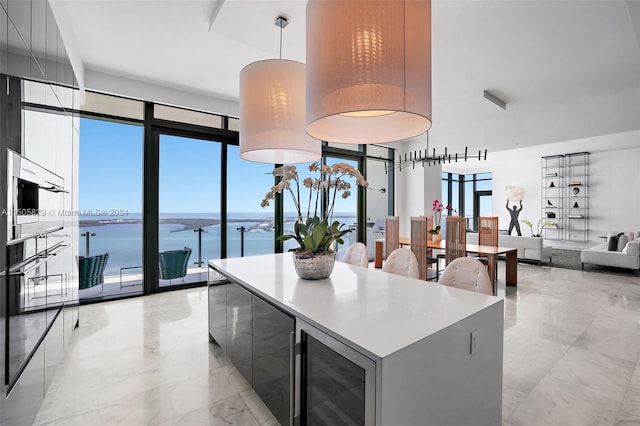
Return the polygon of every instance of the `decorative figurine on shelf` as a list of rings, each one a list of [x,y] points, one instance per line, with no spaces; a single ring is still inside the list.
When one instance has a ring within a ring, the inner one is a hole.
[[[523,208],[521,199],[519,202],[520,206],[519,209],[515,204],[510,210],[509,205],[509,201],[507,198],[506,207],[510,214],[511,218],[510,224],[508,230],[508,235],[511,235],[513,229],[515,228],[518,236],[522,236],[518,217],[520,212]]]

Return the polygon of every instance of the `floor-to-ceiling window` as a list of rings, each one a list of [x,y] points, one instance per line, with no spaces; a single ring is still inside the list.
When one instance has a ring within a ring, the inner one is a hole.
[[[313,193],[313,195],[320,194],[315,191],[312,192],[303,186],[305,179],[320,179],[320,171],[314,172],[310,170],[310,164],[320,164],[320,162],[303,163],[295,164],[297,175],[297,182],[293,180],[289,189],[282,190],[283,214],[283,235],[294,235],[294,224],[299,220],[297,211],[293,196],[297,198],[300,193],[299,205],[302,221],[306,221],[307,217],[322,216],[323,214],[322,206],[323,202],[321,198],[308,200],[308,196]],[[283,242],[283,251],[286,252],[300,247],[296,240],[292,238]],[[268,189],[274,184],[273,179],[263,186]]]
[[[228,145],[227,152],[227,257],[235,257],[274,253],[275,220],[273,204],[261,208],[261,201],[274,183],[271,173],[274,167],[273,165],[246,161],[240,158],[238,145]]]
[[[187,283],[206,282],[207,260],[220,258],[221,220],[220,192],[221,186],[220,172],[221,164],[221,144],[212,141],[161,134],[159,142],[159,225],[158,229],[159,249],[160,287]]]
[[[114,218],[84,217],[79,241],[83,248],[89,242],[88,256],[108,252],[110,257],[105,273],[105,286],[92,289],[91,299],[153,292],[184,285],[199,285],[206,281],[208,259],[265,254],[280,250],[276,239],[281,225],[285,234],[291,232],[297,216],[289,194],[264,209],[260,203],[275,181],[271,173],[275,165],[249,162],[239,158],[238,119],[174,107],[136,101],[88,92],[87,102],[82,109],[84,126],[80,161],[81,211],[106,213]],[[336,200],[332,217],[354,231],[345,238],[345,247],[356,241],[375,240],[374,224],[392,212],[393,174],[389,172],[390,148],[372,147],[370,158],[366,147],[325,145],[321,164],[345,163],[362,171],[371,183],[369,190],[358,187],[354,178],[344,177],[351,185],[351,196]],[[306,164],[297,165],[301,182],[312,174]],[[296,247],[295,241],[284,243],[284,251]],[[282,224],[279,219],[279,207],[284,211]],[[317,214],[323,214],[321,201]]]
[[[87,257],[108,254],[108,258],[104,271],[104,284],[80,290],[80,299],[84,301],[97,298],[109,298],[142,293],[143,272],[142,243],[142,202],[143,126],[136,124],[84,117],[80,121],[79,177],[79,192],[78,203],[79,207],[80,255]]]
[[[337,175],[341,180],[350,185],[350,189],[340,192],[330,191],[329,194],[333,201],[333,210],[329,218],[330,222],[337,221],[352,231],[344,237],[344,245],[343,249],[338,248],[337,260],[341,260],[348,246],[358,241],[358,186],[355,177],[347,175]],[[327,156],[325,160],[327,165],[331,166],[339,163],[343,163],[353,167],[357,170],[359,169],[359,161],[350,159]],[[352,194],[344,198],[341,196],[348,193]]]
[[[477,231],[477,219],[481,216],[492,216],[492,176],[491,172],[465,175],[443,172],[442,175],[442,195],[443,205],[451,207],[450,214],[459,215],[465,217],[468,230]],[[448,211],[444,210],[443,221]]]

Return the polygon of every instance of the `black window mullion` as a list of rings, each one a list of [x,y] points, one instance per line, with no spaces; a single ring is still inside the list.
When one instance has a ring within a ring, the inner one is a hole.
[[[145,102],[144,138],[143,153],[143,267],[144,275],[143,294],[151,294],[159,288],[159,271],[158,267],[159,261],[158,257],[159,247],[159,200],[158,196],[159,186],[159,132],[152,129],[153,103]]]
[[[274,242],[274,253],[282,253],[284,249],[283,246],[284,246],[283,241],[279,239],[283,234],[284,208],[284,203],[282,191],[275,194],[274,201],[274,225],[275,229]],[[274,178],[274,185],[277,185],[280,181],[282,177],[276,176]],[[276,168],[282,166],[282,164],[274,164]]]
[[[228,235],[227,228],[227,197],[228,191],[227,184],[228,180],[227,178],[228,164],[227,157],[228,153],[227,144],[223,143],[221,145],[221,180],[220,221],[221,219],[220,226],[221,226],[220,233],[220,257],[223,259],[227,258],[227,239]]]

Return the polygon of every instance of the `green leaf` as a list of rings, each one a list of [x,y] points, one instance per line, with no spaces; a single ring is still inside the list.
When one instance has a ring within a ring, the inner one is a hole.
[[[327,233],[327,230],[328,226],[326,221],[321,221],[314,229],[312,235],[315,248],[314,251],[320,246],[323,240]]]
[[[304,248],[308,249],[315,252],[317,250],[317,246],[314,243],[314,241],[311,235],[306,235],[304,238]]]

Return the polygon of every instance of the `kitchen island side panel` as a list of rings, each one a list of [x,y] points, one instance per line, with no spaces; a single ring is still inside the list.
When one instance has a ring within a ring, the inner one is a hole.
[[[503,328],[503,300],[383,359],[381,367],[381,377],[377,385],[381,387],[378,425],[464,425],[500,425],[502,413]],[[471,354],[472,332],[476,335],[476,346]]]

